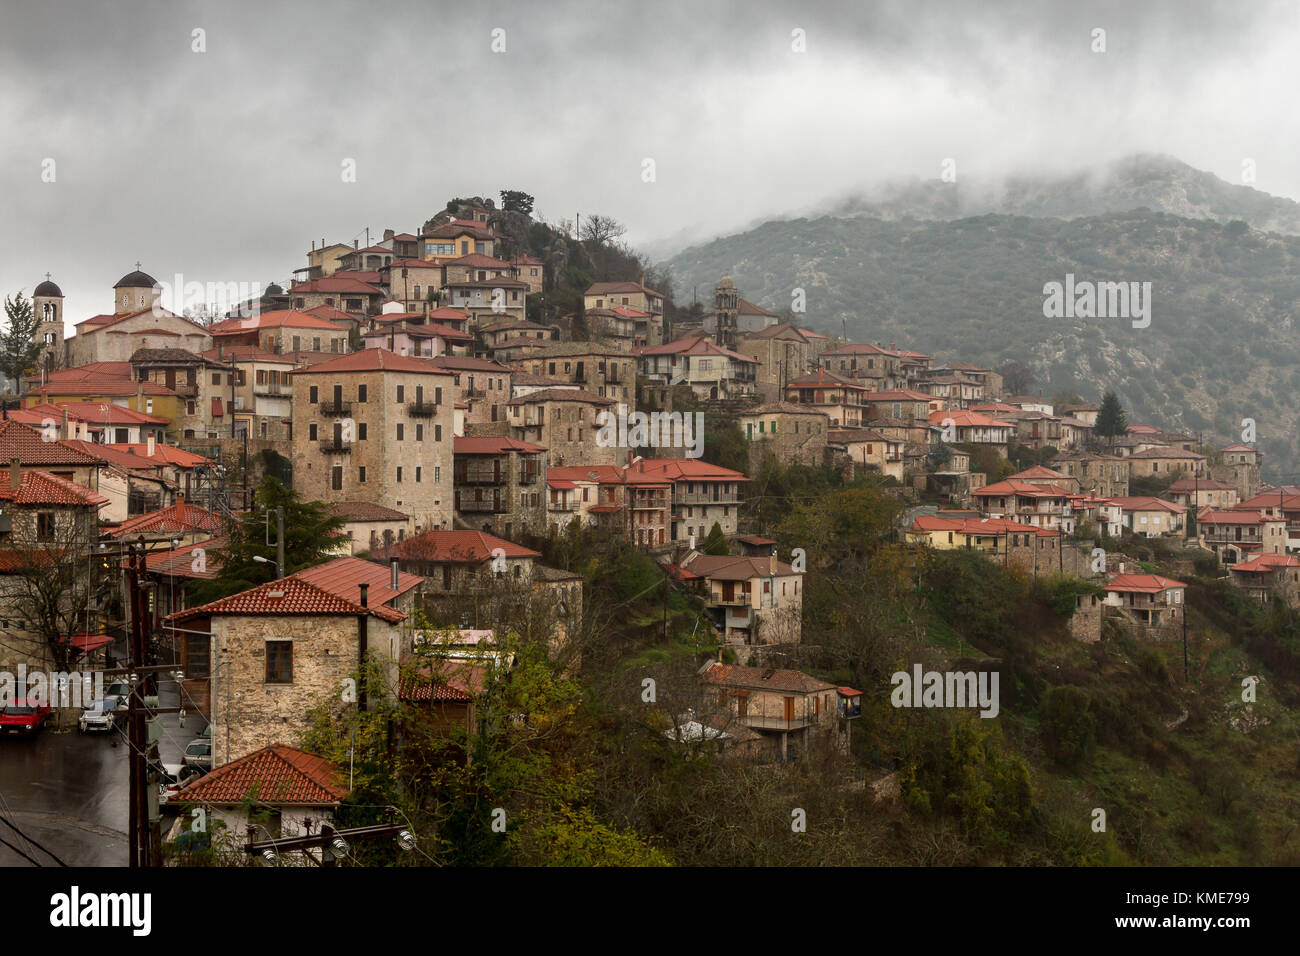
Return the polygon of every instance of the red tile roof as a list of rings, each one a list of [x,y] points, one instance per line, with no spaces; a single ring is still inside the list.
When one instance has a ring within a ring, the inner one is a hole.
[[[396,543],[375,555],[382,561],[394,556],[400,559],[438,563],[479,563],[492,559],[494,549],[501,549],[506,557],[540,557],[539,553],[481,531],[455,530],[426,531]]]
[[[157,464],[165,464],[177,466],[181,468],[192,468],[210,461],[203,456],[160,442],[155,442],[153,457],[148,456],[148,443],[108,443],[102,448],[124,451]]]
[[[70,420],[92,424],[115,425],[169,425],[169,420],[106,402],[65,402],[56,404],[45,403],[9,411],[9,418],[39,428],[47,421],[52,420],[57,424],[61,424],[65,410]]]
[[[355,557],[341,557],[295,573],[292,577],[306,582],[327,591],[355,604],[360,604],[360,583],[369,584],[367,599],[369,605],[387,605],[424,581],[422,577],[399,571],[396,592],[391,587],[391,569],[385,565]]]
[[[88,453],[66,441],[45,441],[42,431],[12,420],[0,421],[0,465],[17,458],[23,466],[40,465],[96,465],[103,459]]]
[[[382,348],[367,348],[318,363],[307,368],[298,369],[290,374],[294,376],[348,372],[387,371],[436,375],[451,374],[432,366],[429,362],[407,356],[401,356]]]
[[[1236,571],[1256,573],[1268,573],[1281,568],[1293,568],[1300,567],[1300,557],[1288,554],[1261,554],[1231,567],[1231,571]]]
[[[705,462],[699,459],[685,458],[674,458],[652,459],[647,458],[630,466],[628,470],[629,475],[641,475],[676,481],[717,481],[746,482],[750,480],[743,473]]]
[[[358,294],[365,295],[382,295],[382,290],[373,285],[369,282],[356,278],[336,274],[330,276],[295,284],[288,290],[289,294],[320,293]]]
[[[960,427],[997,427],[1010,428],[1014,427],[1010,423],[992,418],[972,411],[956,410],[942,410],[930,413],[929,422],[933,425],[941,425],[945,419],[951,419],[954,425]]]
[[[109,499],[72,481],[38,470],[30,470],[22,473],[18,487],[12,487],[5,476],[0,475],[0,500],[8,500],[20,505],[99,506],[108,503]]]
[[[275,806],[337,806],[349,793],[340,771],[326,759],[297,749],[278,744],[273,744],[217,768],[181,789],[171,800],[178,802],[224,805],[238,805],[249,799]]]
[[[792,669],[755,668],[721,664],[714,662],[701,673],[705,683],[754,690],[792,691],[804,693],[811,693],[827,690],[838,690],[837,686]]]
[[[356,616],[367,613],[390,623],[396,623],[405,619],[406,615],[373,601],[366,607],[298,577],[291,576],[266,583],[204,605],[174,613],[166,619],[178,623],[198,617],[230,615],[237,616]]]
[[[228,545],[228,537],[219,536],[181,545],[174,549],[149,552],[145,558],[147,571],[167,577],[208,580],[214,578],[222,565],[213,552]],[[194,568],[198,556],[193,553],[197,549],[203,549],[205,556],[202,572]]]
[[[546,447],[507,437],[491,436],[470,436],[464,437],[458,436],[453,439],[453,454],[503,454],[512,452],[527,453],[538,453],[546,451]]]
[[[999,496],[1018,495],[1030,497],[1070,497],[1073,493],[1067,489],[1058,486],[1037,484],[1020,480],[1007,479],[976,490],[973,494],[977,496]]]
[[[203,531],[221,531],[221,523],[218,517],[205,509],[184,500],[178,500],[174,505],[130,518],[108,533],[115,539],[137,534]]]
[[[232,318],[213,325],[209,330],[213,335],[233,334],[272,328],[302,328],[328,330],[345,333],[347,328],[308,312],[288,309],[262,313],[257,316]]]
[[[400,698],[405,701],[438,701],[469,702],[482,693],[487,682],[488,672],[485,667],[457,661],[441,660],[420,668],[421,680],[413,676],[404,678],[399,692]]]
[[[349,521],[390,521],[405,520],[409,518],[407,514],[372,502],[352,500],[330,503],[329,508],[331,514],[342,516]]]
[[[1117,576],[1104,586],[1106,591],[1145,593],[1159,593],[1172,588],[1181,588],[1186,587],[1185,583],[1154,574],[1123,574]]]

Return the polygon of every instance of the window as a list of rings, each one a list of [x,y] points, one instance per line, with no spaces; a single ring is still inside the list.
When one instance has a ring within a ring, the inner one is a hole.
[[[318,404],[318,386],[314,385],[309,387],[309,404]]]
[[[359,466],[358,479],[359,483],[365,483],[366,479],[366,466]]]
[[[215,387],[221,385],[221,373],[212,373],[212,383]]]
[[[396,401],[400,403],[404,402],[404,385],[396,385]]]
[[[343,484],[343,467],[337,465],[332,468],[331,481],[331,489],[335,491],[341,491]]]
[[[313,337],[313,351],[317,352],[321,351],[320,344],[321,340],[320,337]]]
[[[55,532],[55,521],[53,512],[40,512],[37,516],[37,534],[38,540],[45,541],[53,540]]]
[[[396,469],[396,479],[397,483],[401,483],[402,479],[402,467],[398,466]]]
[[[404,440],[404,424],[399,422],[396,426],[396,437],[398,441]]]
[[[358,440],[367,440],[367,424],[363,422],[358,424]]]
[[[420,484],[422,476],[422,466],[416,466],[415,473],[415,482]]]
[[[316,423],[310,423],[309,426],[309,437],[308,435],[310,441],[317,441],[317,429],[318,427]]]
[[[435,441],[440,442],[442,441],[442,432],[440,424],[435,424],[434,428],[435,434]]]
[[[153,398],[146,398],[146,408],[145,410],[147,414],[152,414],[154,409],[153,404]]]
[[[293,642],[282,640],[267,640],[266,645],[266,683],[286,684],[292,682],[293,648]]]
[[[415,434],[416,441],[423,441],[423,425],[417,422],[416,429],[416,436]]]
[[[358,403],[364,403],[367,401],[367,384],[360,384],[358,387]]]
[[[434,483],[440,483],[441,479],[440,472],[440,466],[435,466],[434,473]]]

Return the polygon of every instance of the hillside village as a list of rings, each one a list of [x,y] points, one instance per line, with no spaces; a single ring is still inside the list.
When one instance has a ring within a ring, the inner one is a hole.
[[[177,670],[186,707],[210,721],[211,768],[172,798],[217,808],[237,827],[249,782],[294,781],[316,795],[277,810],[284,831],[332,812],[348,796],[337,766],[305,749],[320,704],[372,665],[401,700],[427,704],[442,723],[471,730],[497,679],[512,667],[522,612],[544,623],[531,634],[553,655],[570,648],[592,600],[589,572],[555,565],[556,548],[583,528],[616,539],[654,561],[666,596],[698,608],[696,679],[689,706],[664,707],[665,732],[681,745],[706,743],[724,759],[789,764],[824,748],[846,755],[866,698],[888,696],[888,687],[856,687],[824,678],[803,660],[806,582],[827,570],[816,556],[781,548],[750,495],[772,461],[868,482],[898,504],[893,540],[918,551],[968,551],[1029,576],[1071,576],[1081,582],[1068,631],[1085,644],[1118,627],[1138,641],[1173,647],[1186,638],[1186,584],[1167,569],[1223,576],[1249,601],[1300,607],[1300,486],[1266,486],[1255,446],[1168,431],[1160,422],[1114,423],[1098,394],[1064,401],[1010,391],[999,371],[882,342],[848,342],[818,327],[818,316],[779,314],[747,300],[726,274],[699,307],[685,307],[632,260],[616,258],[609,274],[572,289],[573,265],[551,258],[490,201],[456,201],[415,232],[386,229],[374,244],[311,242],[294,280],[209,321],[162,308],[156,278],[136,263],[94,303],[68,303],[52,277],[33,290],[40,355],[0,420],[0,579],[6,605],[0,668],[71,669],[122,663],[131,625],[119,582],[128,570],[148,596],[138,604],[157,661]],[[284,540],[258,491],[271,479],[336,518],[333,545],[314,565],[285,574]],[[241,521],[265,528],[264,580],[211,600],[232,533]],[[63,595],[87,595],[75,608],[34,605],[37,579],[62,581]]]

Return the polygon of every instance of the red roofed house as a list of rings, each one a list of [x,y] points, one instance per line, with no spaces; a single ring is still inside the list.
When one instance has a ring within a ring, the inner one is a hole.
[[[51,657],[46,636],[27,623],[60,609],[60,629],[68,623],[66,615],[76,620],[77,630],[86,625],[73,604],[63,602],[62,594],[75,591],[84,598],[90,569],[85,554],[98,536],[98,510],[108,500],[92,490],[37,468],[23,471],[17,461],[12,461],[7,472],[0,472],[0,615],[3,625],[0,640],[0,671],[15,674],[20,663],[33,668],[48,667]]]
[[[1137,535],[1148,537],[1177,534],[1185,531],[1187,507],[1153,497],[1111,497],[1098,507],[1099,522],[1107,525],[1107,533],[1117,536],[1121,529],[1126,529]]]
[[[783,393],[784,401],[810,407],[828,415],[832,429],[860,428],[868,416],[868,410],[861,399],[872,391],[867,383],[841,377],[819,368],[816,372],[787,379]]]
[[[662,319],[664,308],[664,298],[663,294],[644,286],[644,276],[635,281],[596,282],[584,292],[584,305],[586,310],[612,309],[616,307],[626,307],[639,312],[648,313],[655,318],[651,320],[662,329]]]
[[[1197,516],[1197,529],[1201,546],[1213,551],[1224,565],[1233,565],[1260,554],[1284,554],[1287,550],[1287,519],[1266,510],[1251,511],[1234,509],[1230,510],[1204,510]]]
[[[942,442],[950,444],[990,444],[1005,458],[1009,443],[1016,430],[1013,424],[972,411],[934,411],[928,416],[931,426],[939,429]]]
[[[1268,604],[1274,596],[1280,597],[1291,608],[1300,607],[1300,557],[1290,554],[1259,554],[1229,568],[1231,583],[1252,599],[1262,604]]]
[[[818,363],[821,368],[842,378],[860,379],[869,391],[906,388],[908,384],[903,368],[903,357],[895,348],[861,343],[849,343],[832,349],[825,350],[818,356]]]
[[[364,500],[381,502],[412,517],[415,531],[451,527],[453,507],[452,464],[453,415],[452,376],[424,360],[379,349],[366,349],[294,371],[292,456],[295,488],[311,500]]]
[[[291,309],[262,313],[256,316],[231,318],[210,327],[214,345],[226,349],[236,346],[257,346],[269,353],[278,355],[307,351],[341,354],[348,351],[348,328],[344,325],[330,321],[299,309]],[[214,356],[204,355],[217,361],[229,361],[230,357],[223,354]]]
[[[691,458],[648,458],[635,460],[626,471],[629,480],[657,480],[671,482],[669,542],[686,542],[693,538],[701,542],[709,533],[714,523],[719,524],[724,534],[731,536],[737,534],[742,484],[749,480],[743,473]]]
[[[61,440],[49,441],[50,433],[9,419],[0,420],[0,465],[7,464],[17,459],[22,470],[39,469],[94,490],[98,490],[98,472],[105,459],[96,451],[87,451],[78,443]]]
[[[768,556],[705,555],[691,550],[679,566],[697,576],[709,615],[722,643],[732,646],[742,663],[763,662],[763,648],[801,643],[802,587],[803,572],[776,558],[776,548],[772,547]]]
[[[1159,639],[1171,639],[1181,634],[1185,588],[1185,583],[1154,574],[1127,574],[1121,573],[1105,585],[1107,607],[1112,608],[1123,623],[1138,629],[1140,635]]]
[[[266,841],[320,832],[320,823],[329,822],[348,793],[346,772],[321,757],[276,742],[221,766],[188,784],[171,799],[175,802],[207,808],[211,819],[220,820],[237,840]],[[284,863],[305,862],[298,854],[285,854]],[[180,814],[178,825],[183,831],[191,817],[187,814]]]
[[[512,383],[516,370],[509,366],[487,359],[462,356],[442,355],[430,360],[430,364],[452,376],[455,403],[465,406],[463,424],[476,424],[507,421],[506,403],[512,398]],[[456,434],[461,434],[464,429],[458,429]]]
[[[218,516],[197,505],[186,501],[184,494],[178,494],[175,503],[167,507],[128,518],[115,528],[108,531],[109,536],[116,539],[144,537],[147,541],[189,537],[193,539],[222,531],[222,522]]]
[[[912,527],[906,531],[906,538],[910,542],[941,550],[965,549],[980,552],[995,562],[1016,566],[1033,573],[1060,569],[1062,560],[1060,532],[1005,518],[946,516],[942,512],[937,515],[919,515],[914,518]]]
[[[373,600],[358,585],[358,600],[340,596],[341,584],[332,581],[327,589],[295,575],[171,615],[165,621],[180,628],[185,693],[210,720],[214,768],[284,738],[295,739],[310,726],[309,713],[319,704],[349,699],[360,705],[370,703],[364,688],[351,685],[367,656],[379,663],[387,675],[382,686],[395,686],[398,660],[411,649],[407,615]],[[223,662],[219,669],[209,666],[214,659]]]
[[[755,392],[759,362],[749,356],[720,346],[704,333],[695,333],[662,345],[638,347],[632,350],[638,358],[638,371],[653,383],[664,385],[681,384],[688,386],[700,399],[724,399],[750,396]]]
[[[359,318],[377,312],[384,299],[384,292],[374,284],[360,279],[342,276],[337,274],[294,284],[288,291],[293,309],[300,312],[322,305],[334,307]]]
[[[972,494],[985,517],[1008,518],[1033,527],[1063,531],[1066,535],[1073,532],[1076,518],[1071,505],[1072,490],[1054,485],[1018,479],[1008,479],[977,489]]]
[[[168,419],[135,411],[115,404],[92,402],[40,404],[10,411],[9,418],[36,428],[47,429],[54,425],[53,433],[56,437],[102,444],[108,442],[135,443],[163,440],[169,423]]]
[[[1236,505],[1239,499],[1237,485],[1233,482],[1220,481],[1202,477],[1178,479],[1168,490],[1169,497],[1178,504],[1197,510],[1204,508],[1219,509],[1229,509]]]
[[[463,524],[510,538],[516,532],[544,533],[547,524],[545,482],[546,449],[542,446],[503,436],[472,436],[453,438],[454,465],[453,474],[456,516]]]
[[[757,385],[764,397],[770,400],[781,397],[781,390],[786,381],[806,375],[815,365],[816,348],[801,331],[788,323],[779,323],[745,334],[741,334],[737,342],[736,350],[753,358],[758,362]]]
[[[732,716],[745,726],[769,738],[771,754],[783,760],[797,759],[809,753],[817,737],[842,750],[848,743],[848,722],[853,712],[851,707],[841,708],[839,687],[795,670],[727,665],[712,660],[699,671],[705,694],[705,712]],[[860,700],[860,692],[844,687],[846,701]]]

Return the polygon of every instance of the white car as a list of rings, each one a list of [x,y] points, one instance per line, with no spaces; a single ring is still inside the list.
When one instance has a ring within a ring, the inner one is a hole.
[[[84,708],[78,719],[78,729],[80,733],[86,733],[92,731],[113,731],[125,712],[119,705],[117,698],[113,697],[107,697],[103,699],[93,701]]]

